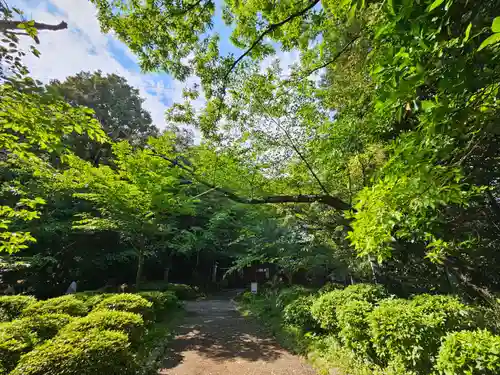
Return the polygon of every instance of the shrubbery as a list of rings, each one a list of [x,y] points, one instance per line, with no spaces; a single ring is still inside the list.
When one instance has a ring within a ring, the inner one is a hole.
[[[92,329],[109,330],[121,331],[127,334],[131,342],[136,343],[140,340],[144,331],[144,319],[138,314],[123,311],[103,310],[90,313],[87,317],[77,318],[63,329],[61,333],[66,333],[74,331],[82,332],[86,332]]]
[[[293,325],[308,330],[316,328],[316,323],[311,314],[311,306],[314,300],[313,296],[302,296],[293,301],[286,306],[283,312],[283,318],[285,323]]]
[[[301,286],[296,285],[289,288],[286,288],[280,291],[276,299],[276,307],[282,310],[290,303],[298,298],[302,296],[306,296],[311,294],[311,290]]]
[[[137,367],[136,361],[125,334],[121,332],[94,329],[86,332],[71,331],[60,335],[37,347],[30,352],[24,355],[10,375],[94,375],[98,374],[115,375],[132,375],[136,373]]]
[[[189,285],[183,284],[176,284],[163,281],[152,281],[148,282],[142,283],[140,289],[143,291],[162,291],[160,292],[171,291],[176,295],[179,300],[192,300],[197,298],[199,294],[198,290],[194,287]]]
[[[12,296],[0,296],[0,322],[6,322],[14,319],[20,315],[23,309],[36,302],[35,298],[31,296],[17,295]]]
[[[146,321],[150,321],[154,319],[153,304],[142,297],[138,295],[125,293],[127,294],[120,294],[112,295],[104,299],[96,305],[92,311],[107,310],[114,310],[125,311],[134,313],[142,315]]]
[[[175,308],[179,306],[179,300],[175,294],[171,291],[159,292],[161,291],[144,291],[137,294],[152,303],[155,315],[160,316],[169,310]]]
[[[38,339],[42,341],[49,339],[53,337],[65,326],[74,318],[69,315],[65,314],[33,314],[35,315],[24,317],[24,318],[12,321],[12,324],[16,324],[31,331],[36,333]]]
[[[31,316],[37,314],[49,314],[56,313],[67,314],[73,316],[84,316],[89,312],[84,302],[71,295],[66,295],[64,296],[58,297],[36,302],[27,306],[22,312],[22,316]]]
[[[474,332],[466,331],[455,332],[448,334],[444,340],[438,355],[437,364],[437,368],[442,374],[449,375],[495,375],[500,374],[500,336],[496,336],[486,330],[479,330]]]
[[[373,309],[373,305],[367,301],[357,300],[351,300],[341,305],[336,308],[336,314],[338,322],[339,332],[339,339],[346,347],[356,352],[365,354],[371,357],[373,355],[368,328],[367,316]]]
[[[448,332],[461,329],[465,326],[471,326],[471,309],[453,297],[447,296],[439,296],[421,295],[411,300],[398,299],[383,301],[369,316],[370,332],[377,355],[382,359],[388,362],[395,361],[402,363],[409,369],[424,372],[432,370],[439,347],[441,338]]]
[[[3,323],[0,323],[0,362],[2,366],[6,371],[10,371],[16,364],[22,354],[27,352],[32,349],[37,342],[37,336],[28,327],[12,322],[7,322]]]

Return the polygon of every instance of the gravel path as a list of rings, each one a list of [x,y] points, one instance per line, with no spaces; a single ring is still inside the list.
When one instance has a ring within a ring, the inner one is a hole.
[[[186,307],[187,313],[183,323],[178,330],[178,334],[171,344],[170,352],[164,360],[159,374],[166,375],[292,375],[313,375],[317,373],[299,357],[291,354],[280,348],[276,342],[264,333],[262,328],[253,320],[241,317],[228,297],[224,296],[217,299],[187,302]]]

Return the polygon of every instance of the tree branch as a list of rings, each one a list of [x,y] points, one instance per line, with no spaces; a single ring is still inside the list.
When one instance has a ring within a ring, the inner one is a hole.
[[[36,22],[34,23],[33,27],[38,30],[47,30],[56,31],[69,28],[68,27],[67,23],[62,20],[59,24],[55,25],[48,24]],[[19,29],[22,29],[18,26],[26,21],[4,20],[0,20],[0,31]]]
[[[262,32],[253,42],[248,49],[235,60],[226,73],[224,77],[225,81],[229,75],[236,66],[263,40],[265,36],[271,33],[278,28],[298,17],[302,16],[319,3],[320,0],[314,0],[305,8],[291,15],[278,23],[270,24],[267,29]]]
[[[206,186],[212,190],[219,192],[224,196],[238,203],[251,204],[271,204],[294,203],[310,203],[317,202],[325,204],[339,211],[351,210],[352,206],[342,200],[341,199],[327,194],[321,195],[312,194],[308,195],[276,195],[258,198],[252,198],[242,197],[235,193],[204,180],[201,179],[196,176],[193,169],[185,165],[177,159],[172,159],[167,157],[152,150],[153,155],[161,158],[169,162],[173,167],[177,167],[189,173],[194,180],[201,184]]]

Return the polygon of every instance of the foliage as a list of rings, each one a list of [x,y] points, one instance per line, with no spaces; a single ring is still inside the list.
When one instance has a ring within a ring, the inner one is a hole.
[[[286,305],[283,311],[283,321],[287,324],[294,325],[303,329],[308,330],[312,330],[316,327],[316,323],[313,318],[311,314],[311,307],[314,300],[314,296],[301,296]]]
[[[289,304],[295,300],[302,296],[306,296],[311,294],[311,290],[299,285],[294,285],[294,286],[280,290],[277,296],[276,301],[276,307],[281,310],[282,310]]]
[[[338,307],[348,302],[358,300],[370,303],[374,303],[385,296],[386,293],[383,287],[379,285],[363,284],[356,284],[348,286],[344,289],[321,294],[314,302],[311,308],[311,312],[313,317],[323,329],[329,332],[337,332],[339,328],[337,320],[337,315],[336,311]]]
[[[32,349],[37,344],[37,337],[28,326],[6,321],[5,323],[0,323],[0,362],[4,368],[8,371],[12,370],[16,365],[21,355]]]
[[[373,356],[370,340],[369,330],[367,318],[368,314],[373,310],[373,305],[367,301],[359,300],[352,300],[336,307],[336,315],[338,323],[339,331],[338,335],[340,340],[345,347],[368,357]]]
[[[126,333],[131,343],[138,344],[141,339],[145,329],[143,318],[139,315],[131,312],[107,310],[97,310],[99,311],[92,312],[88,315],[74,320],[63,329],[61,334],[72,332],[79,332],[84,333],[93,329],[104,330],[118,331]]]
[[[59,331],[73,320],[73,317],[67,314],[53,313],[45,313],[41,314],[34,314],[17,320],[13,320],[12,324],[19,326],[21,330],[25,329],[36,334],[37,338],[41,341],[44,341],[53,338]]]
[[[472,331],[463,331],[451,333],[446,336],[441,346],[437,360],[437,368],[441,374],[473,375],[477,374],[492,375],[500,372],[500,336],[496,336],[486,330]]]
[[[83,301],[87,307],[89,311],[91,310],[98,304],[105,299],[113,295],[109,293],[104,293],[84,292],[80,292],[73,295],[78,299],[79,299]]]
[[[149,281],[141,284],[141,289],[145,291],[162,291],[160,292],[169,291],[174,292],[179,300],[189,300],[196,299],[198,293],[195,287],[189,285],[183,284],[171,283],[163,281]]]
[[[9,321],[14,319],[20,315],[23,309],[36,302],[35,298],[31,296],[17,295],[11,296],[0,296],[0,321]]]
[[[157,318],[162,317],[165,312],[175,309],[179,306],[179,301],[176,295],[173,291],[167,291],[163,292],[155,291],[149,291],[147,292],[140,292],[136,294],[140,296],[152,303],[154,312]]]
[[[84,302],[80,301],[72,295],[66,295],[41,301],[28,305],[22,312],[22,316],[26,317],[37,314],[67,314],[73,316],[84,316],[89,312]]]
[[[141,315],[146,321],[148,321],[154,318],[153,309],[153,304],[144,298],[138,295],[130,294],[117,294],[106,298],[100,302],[94,307],[93,312],[103,310],[115,310],[129,312]]]
[[[69,374],[89,375],[97,372],[116,375],[120,374],[129,375],[135,374],[136,364],[125,334],[120,332],[93,329],[86,332],[68,332],[44,343],[22,357],[17,366],[10,374],[17,375],[36,375]]]
[[[378,357],[387,363],[393,362],[401,363],[409,370],[425,373],[431,369],[437,355],[441,338],[449,332],[462,329],[472,324],[467,317],[470,313],[470,308],[466,306],[453,297],[421,295],[414,300],[392,299],[382,301],[368,316],[371,339]]]

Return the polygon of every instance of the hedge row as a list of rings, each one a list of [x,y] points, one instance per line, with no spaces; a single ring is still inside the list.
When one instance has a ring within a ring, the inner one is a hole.
[[[338,342],[355,353],[356,357],[380,366],[397,370],[397,374],[422,374],[439,373],[449,375],[485,375],[500,374],[500,336],[496,336],[483,328],[483,318],[480,314],[479,310],[463,303],[456,297],[450,296],[421,294],[411,299],[390,298],[381,286],[366,284],[356,284],[343,289],[337,287],[304,296],[299,294],[284,307],[282,316],[285,323],[299,327],[304,331],[310,331],[336,338]],[[282,292],[287,300],[293,292],[287,290]]]
[[[0,323],[0,374],[17,374],[35,375],[50,374],[82,375],[99,373],[124,375],[135,374],[138,368],[137,351],[148,323],[152,322],[155,317],[163,317],[169,310],[178,306],[178,299],[173,292],[147,292],[140,295],[130,294],[95,295],[93,293],[64,296],[37,302],[33,297],[19,296],[8,296],[0,297],[0,317],[9,317],[10,321]]]

